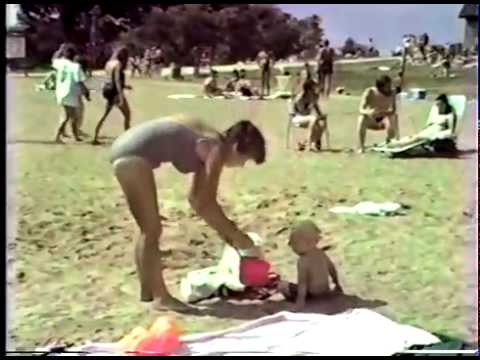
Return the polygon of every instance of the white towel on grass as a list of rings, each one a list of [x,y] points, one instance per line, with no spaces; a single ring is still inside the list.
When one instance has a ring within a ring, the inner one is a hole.
[[[437,337],[424,330],[407,325],[397,323],[380,314],[368,309],[356,309],[335,315],[327,315],[311,313],[297,313],[283,312],[262,318],[225,331],[187,336],[181,337],[185,347],[176,355],[210,356],[221,355],[225,356],[244,355],[272,356],[289,355],[320,356],[335,355],[380,356],[389,356],[406,350],[414,345],[429,345],[441,342]],[[115,354],[115,344],[91,344],[75,350],[94,352],[99,355]]]
[[[368,201],[366,202],[362,202],[352,207],[342,206],[338,206],[331,209],[330,208],[330,212],[341,214],[352,214],[369,215],[382,216],[399,214],[402,208],[402,205],[397,203],[392,202],[378,203]]]

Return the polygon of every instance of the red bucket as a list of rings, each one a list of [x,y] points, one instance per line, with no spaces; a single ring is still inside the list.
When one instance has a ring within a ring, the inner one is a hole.
[[[242,258],[240,265],[240,279],[242,283],[246,286],[253,287],[262,287],[267,285],[270,282],[269,275],[271,265],[267,261],[259,259],[249,258]]]

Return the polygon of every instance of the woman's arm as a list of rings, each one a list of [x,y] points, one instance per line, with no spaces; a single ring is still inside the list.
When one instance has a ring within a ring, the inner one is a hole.
[[[197,214],[210,226],[229,244],[238,249],[247,249],[254,246],[253,242],[248,236],[238,229],[235,223],[227,218],[217,201],[217,191],[223,164],[220,154],[220,146],[216,145],[210,152],[204,167],[195,173],[192,186],[189,197],[190,204]]]

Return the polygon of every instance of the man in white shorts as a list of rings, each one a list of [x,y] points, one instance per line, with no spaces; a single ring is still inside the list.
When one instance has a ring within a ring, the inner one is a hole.
[[[70,121],[73,134],[76,141],[81,141],[79,134],[78,127],[82,111],[82,104],[81,97],[84,96],[89,100],[89,91],[84,83],[86,76],[82,70],[80,64],[74,61],[76,51],[73,46],[69,45],[64,48],[62,57],[54,59],[52,64],[57,73],[56,84],[56,96],[57,102],[61,107],[61,114],[59,126],[56,131],[55,142],[63,143],[62,136],[64,132],[66,124]]]

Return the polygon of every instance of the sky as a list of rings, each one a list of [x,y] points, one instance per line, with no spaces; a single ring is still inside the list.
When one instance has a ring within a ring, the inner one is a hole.
[[[409,33],[417,34],[428,33],[433,43],[461,42],[463,40],[464,20],[457,18],[463,4],[327,4],[277,4],[282,10],[300,18],[315,14],[320,15],[326,35],[332,46],[341,46],[347,37],[352,37],[358,42],[367,44],[369,37],[373,38],[374,45],[383,53],[388,53],[400,43],[402,35]]]

